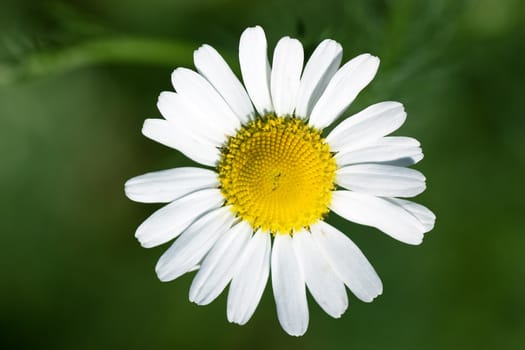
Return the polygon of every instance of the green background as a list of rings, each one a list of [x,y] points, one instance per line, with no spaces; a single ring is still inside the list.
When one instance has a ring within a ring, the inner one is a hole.
[[[1,0],[0,5],[0,229],[0,348],[5,349],[279,349],[521,349],[525,348],[525,232],[524,228],[525,122],[523,103],[525,91],[525,5],[520,0],[436,1],[257,1],[103,0],[58,2]],[[385,293],[369,305],[350,295],[350,307],[340,320],[331,319],[310,299],[310,327],[303,338],[288,337],[279,327],[269,284],[253,319],[244,327],[227,323],[225,294],[206,308],[189,303],[187,295],[193,272],[171,283],[159,283],[152,268],[166,246],[143,250],[133,236],[135,228],[159,206],[134,203],[125,198],[122,185],[130,177],[150,171],[191,164],[185,157],[140,135],[143,119],[160,116],[155,106],[159,91],[170,89],[170,71],[178,66],[192,66],[192,51],[205,42],[222,52],[238,73],[236,51],[241,30],[256,23],[264,26],[271,48],[282,35],[300,38],[308,55],[323,38],[332,38],[344,44],[344,60],[368,51],[382,58],[378,76],[349,109],[347,116],[372,103],[385,100],[401,100],[408,110],[408,121],[396,134],[416,137],[422,143],[426,158],[417,166],[427,177],[428,190],[416,199],[436,212],[437,222],[420,247],[406,246],[371,228],[344,222],[333,215],[328,219],[348,234],[362,249],[383,279]]]

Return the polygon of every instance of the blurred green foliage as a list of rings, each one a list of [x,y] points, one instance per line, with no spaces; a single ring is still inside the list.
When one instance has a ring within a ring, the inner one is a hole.
[[[242,1],[212,0],[191,1],[173,0],[14,1],[3,0],[0,5],[0,190],[2,195],[0,229],[2,240],[0,302],[0,348],[5,349],[157,349],[165,348],[286,349],[520,349],[525,344],[525,245],[523,183],[525,172],[525,126],[523,108],[525,72],[525,4],[518,0],[425,1],[407,0]],[[378,55],[383,61],[376,79],[348,110],[350,114],[375,101],[402,100],[410,116],[398,134],[414,136],[422,142],[426,157],[418,166],[428,178],[428,190],[416,200],[435,210],[438,223],[420,247],[405,246],[372,229],[329,217],[361,247],[384,281],[385,294],[369,305],[350,297],[350,310],[339,320],[330,319],[311,301],[310,330],[300,339],[287,336],[278,325],[270,285],[253,319],[243,328],[226,322],[225,294],[208,307],[198,307],[187,300],[192,275],[164,285],[157,280],[152,268],[165,247],[143,250],[133,237],[135,227],[157,207],[132,203],[123,196],[125,179],[148,171],[190,164],[182,155],[141,137],[140,127],[144,118],[159,115],[154,105],[159,91],[170,89],[169,74],[175,66],[192,66],[192,51],[205,42],[218,48],[238,72],[236,53],[239,35],[246,26],[263,25],[272,47],[281,36],[290,35],[302,39],[308,54],[322,38],[330,37],[343,43],[345,60],[365,51]]]

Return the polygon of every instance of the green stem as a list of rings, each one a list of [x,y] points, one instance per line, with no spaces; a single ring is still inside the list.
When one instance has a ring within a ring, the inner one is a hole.
[[[79,68],[98,64],[115,63],[157,65],[174,67],[180,65],[192,65],[193,51],[197,48],[195,45],[176,41],[142,38],[118,37],[97,39],[75,45],[53,52],[39,52],[26,57],[16,64],[9,65],[0,63],[0,87],[35,77],[56,74]]]

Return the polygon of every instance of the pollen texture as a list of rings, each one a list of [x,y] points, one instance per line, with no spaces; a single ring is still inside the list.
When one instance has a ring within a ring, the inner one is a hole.
[[[292,117],[279,117],[272,115],[266,115],[250,122],[241,128],[235,136],[230,137],[223,148],[218,168],[222,194],[236,215],[250,223],[254,229],[262,228],[273,233],[288,234],[313,224],[328,213],[335,179],[336,164],[328,145],[322,137],[320,131],[307,125],[303,120]]]

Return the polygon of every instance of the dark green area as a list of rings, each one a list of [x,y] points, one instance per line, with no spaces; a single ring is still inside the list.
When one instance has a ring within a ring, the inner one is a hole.
[[[0,172],[1,215],[0,342],[1,349],[376,349],[521,349],[525,343],[525,226],[524,222],[525,128],[524,100],[525,90],[525,5],[520,0],[424,1],[401,0],[379,1],[259,1],[105,0],[60,2],[3,0],[0,4]],[[158,281],[152,268],[165,247],[142,249],[133,237],[135,228],[158,206],[133,203],[122,194],[125,179],[149,171],[192,163],[178,153],[140,136],[140,129],[144,118],[158,116],[155,105],[158,92],[170,89],[169,74],[177,66],[192,66],[192,51],[205,42],[218,48],[238,72],[236,53],[239,35],[245,27],[256,24],[265,27],[271,48],[284,34],[302,39],[308,54],[321,39],[329,37],[343,43],[345,60],[361,52],[371,52],[383,59],[377,78],[349,109],[348,115],[375,101],[398,100],[405,104],[409,119],[397,134],[417,137],[422,143],[426,158],[416,167],[427,175],[428,190],[416,200],[435,210],[438,222],[421,246],[411,247],[393,240],[378,231],[329,217],[361,247],[383,279],[385,294],[369,305],[351,296],[349,311],[339,320],[332,320],[310,301],[310,329],[302,339],[286,336],[277,322],[270,285],[253,319],[244,328],[227,323],[225,296],[205,308],[189,303],[187,296],[192,275],[164,284]]]

